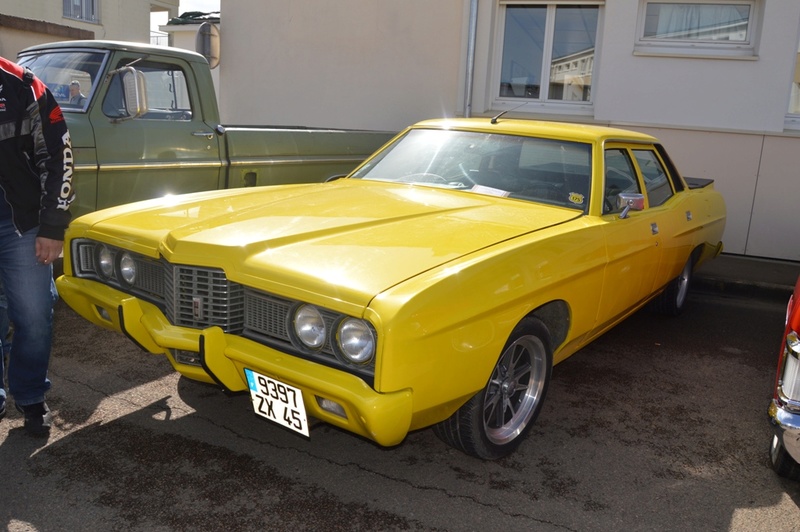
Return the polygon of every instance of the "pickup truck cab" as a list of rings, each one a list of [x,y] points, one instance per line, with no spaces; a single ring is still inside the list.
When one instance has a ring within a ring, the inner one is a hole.
[[[75,216],[110,206],[151,198],[190,192],[270,184],[322,181],[335,175],[346,174],[394,135],[388,132],[293,127],[221,126],[217,100],[207,60],[199,54],[185,50],[126,42],[92,40],[49,43],[28,48],[19,53],[18,64],[29,67],[50,89],[63,109],[71,135],[75,159],[74,183],[77,199],[72,209]],[[77,81],[85,98],[79,103],[71,103],[69,87]],[[257,95],[254,91],[253,106],[257,105]]]

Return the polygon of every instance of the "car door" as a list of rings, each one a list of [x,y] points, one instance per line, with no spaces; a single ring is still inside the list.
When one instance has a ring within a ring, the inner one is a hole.
[[[669,165],[665,165],[654,146],[639,146],[631,150],[636,165],[641,176],[647,198],[647,205],[658,227],[661,238],[661,259],[655,276],[653,290],[659,289],[678,275],[691,253],[693,230],[697,225],[692,221],[693,215],[687,196],[679,193],[681,184],[677,176],[668,170]]]
[[[147,113],[137,119],[125,119],[124,105],[120,76],[113,76],[103,87],[91,115],[96,138],[98,169],[97,208],[173,194],[215,189],[219,187],[221,171],[219,140],[212,127],[204,123],[199,91],[189,66],[181,61],[166,57],[135,62],[133,66],[143,74],[147,90]],[[132,62],[133,58],[123,58],[115,60],[114,69]]]
[[[601,326],[617,319],[650,295],[656,278],[662,253],[659,214],[646,206],[641,210],[630,210],[623,215],[623,208],[617,205],[617,199],[620,193],[644,194],[642,182],[629,146],[618,144],[607,144],[604,151],[603,225],[608,261],[605,271],[597,324]]]

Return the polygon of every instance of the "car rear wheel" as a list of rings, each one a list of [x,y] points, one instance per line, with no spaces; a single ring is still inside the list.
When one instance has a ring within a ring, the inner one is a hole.
[[[535,318],[525,318],[512,332],[494,368],[485,388],[473,397],[448,419],[434,426],[434,432],[446,443],[470,455],[487,460],[494,460],[510,454],[520,445],[541,410],[552,372],[552,357],[549,332],[542,322]]]
[[[653,302],[652,306],[655,311],[667,315],[676,316],[682,313],[685,308],[692,279],[694,262],[692,257],[690,257],[679,275],[668,284],[663,293],[658,296]]]
[[[788,453],[777,435],[772,438],[769,455],[771,467],[778,475],[793,480],[800,481],[800,466]]]

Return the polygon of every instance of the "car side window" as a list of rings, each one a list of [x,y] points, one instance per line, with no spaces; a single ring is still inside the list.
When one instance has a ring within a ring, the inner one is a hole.
[[[633,152],[642,175],[650,207],[658,206],[662,204],[672,197],[674,193],[670,184],[666,171],[654,151],[650,150],[635,149]]]
[[[622,211],[617,206],[617,198],[619,194],[623,192],[630,193],[641,193],[638,179],[631,160],[627,150],[619,148],[605,150],[604,156],[605,166],[605,175],[603,203],[603,214]]]
[[[144,61],[134,64],[135,68],[143,74],[147,91],[148,112],[143,115],[141,119],[160,120],[174,120],[187,121],[192,119],[192,111],[186,77],[182,69],[175,65],[150,61]],[[120,118],[126,116],[124,98],[120,76],[114,76],[111,80],[102,108],[105,115],[111,118]],[[126,61],[120,61],[119,67],[124,66]]]

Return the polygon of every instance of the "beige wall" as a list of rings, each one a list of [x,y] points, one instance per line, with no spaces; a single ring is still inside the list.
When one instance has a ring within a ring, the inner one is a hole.
[[[222,87],[221,112],[224,121],[237,124],[270,124],[398,130],[409,123],[428,118],[454,114],[461,81],[459,76],[464,40],[462,33],[467,3],[463,0],[318,0],[309,1],[260,0],[241,3],[223,2],[221,8],[224,14],[220,28],[222,41],[220,73]]]
[[[0,55],[12,59],[16,58],[17,53],[25,47],[46,42],[81,39],[103,39],[124,40],[149,43],[151,10],[168,12],[170,16],[178,16],[179,0],[100,0],[98,9],[100,16],[99,24],[84,22],[63,17],[63,2],[59,0],[0,0],[0,51]]]

